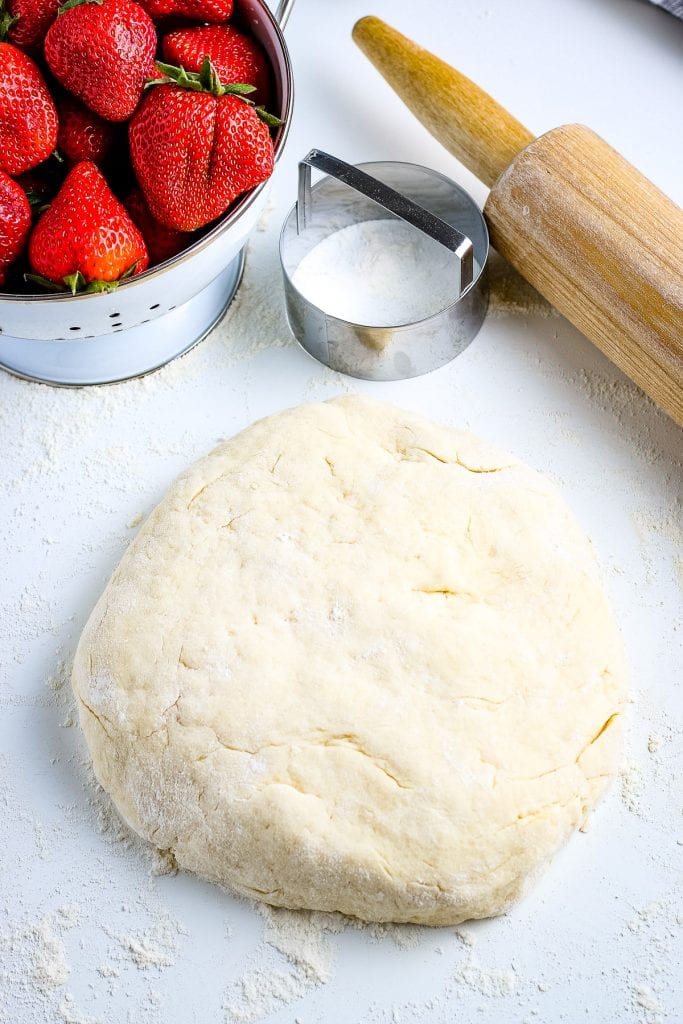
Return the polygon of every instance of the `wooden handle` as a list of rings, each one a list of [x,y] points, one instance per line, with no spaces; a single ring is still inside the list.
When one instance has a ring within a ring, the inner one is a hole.
[[[481,180],[490,186],[524,147],[533,141],[534,136],[490,96],[465,76],[376,17],[364,17],[353,28],[353,38],[361,49],[414,114],[437,139]]]
[[[531,283],[681,426],[683,422],[683,212],[631,165],[588,128],[574,125],[556,129],[534,142],[533,136],[495,101],[464,76],[375,17],[359,20],[352,33],[359,46],[422,123],[485,183],[493,187],[484,211],[494,247]]]
[[[595,133],[580,124],[554,129],[527,147],[511,164],[492,189],[484,210],[493,245],[553,304],[678,423],[683,424],[683,211]]]

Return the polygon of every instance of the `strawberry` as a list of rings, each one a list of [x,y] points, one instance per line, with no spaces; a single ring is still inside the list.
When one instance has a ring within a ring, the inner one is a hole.
[[[57,112],[40,71],[28,56],[10,44],[0,42],[0,169],[13,176],[19,175],[45,160],[55,148],[58,128]]]
[[[220,23],[227,21],[231,16],[233,9],[233,0],[139,0],[152,19],[157,21],[172,17],[179,17],[201,22]]]
[[[111,122],[106,121],[68,94],[57,100],[57,106],[59,121],[57,144],[61,154],[74,164],[85,159],[98,164],[102,162],[109,151],[113,142],[114,128]]]
[[[36,50],[42,43],[47,31],[57,15],[61,0],[0,0],[0,37],[6,38],[14,45],[24,50]]]
[[[273,145],[267,123],[279,123],[260,108],[255,108],[242,94],[254,88],[246,85],[222,85],[208,57],[198,75],[159,63],[167,78],[154,83],[129,125],[130,150],[134,170],[152,214],[165,226],[183,231],[193,231],[211,222],[223,213],[237,196],[266,180],[272,172],[274,163]]]
[[[112,193],[104,177],[94,163],[85,161],[75,165],[69,172],[59,192],[34,229],[29,242],[29,262],[40,283],[63,291],[64,284],[74,293],[81,290],[95,291],[108,290],[125,277],[141,273],[148,266],[148,253],[142,236],[125,209]]]
[[[209,57],[222,83],[247,83],[255,86],[254,101],[267,104],[269,96],[270,70],[265,53],[256,41],[230,26],[220,25],[209,25],[179,30],[166,35],[162,43],[163,59],[170,64],[179,65],[189,72],[200,72],[205,56]]]
[[[117,122],[128,120],[137,106],[142,95],[146,79],[152,71],[157,42],[154,24],[140,5],[130,0],[67,0],[46,36],[44,51],[50,69],[59,82],[92,110],[106,120]]]
[[[0,285],[4,284],[8,268],[21,254],[30,230],[32,218],[30,205],[23,189],[5,173],[0,171]]]
[[[155,265],[163,262],[177,254],[189,245],[193,237],[187,233],[163,226],[152,215],[139,188],[135,188],[124,200],[124,204],[132,219],[143,235],[149,253],[151,265]]]

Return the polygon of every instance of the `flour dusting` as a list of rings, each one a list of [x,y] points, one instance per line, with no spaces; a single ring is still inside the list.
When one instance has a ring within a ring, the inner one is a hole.
[[[384,327],[412,323],[437,313],[452,303],[458,296],[458,260],[446,248],[405,222],[393,218],[360,222],[337,230],[315,246],[302,260],[293,276],[293,284],[309,301],[332,316],[366,326]]]

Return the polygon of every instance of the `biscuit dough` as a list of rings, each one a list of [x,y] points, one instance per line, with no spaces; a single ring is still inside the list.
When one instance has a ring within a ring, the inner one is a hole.
[[[176,481],[134,540],[99,601],[80,640],[72,679],[97,776],[130,826],[189,870],[274,905],[344,912],[367,920],[445,924],[502,913],[580,824],[615,770],[625,695],[622,643],[604,595],[591,546],[551,483],[513,458],[464,434],[364,397],[347,397],[302,407],[260,421],[193,466]]]

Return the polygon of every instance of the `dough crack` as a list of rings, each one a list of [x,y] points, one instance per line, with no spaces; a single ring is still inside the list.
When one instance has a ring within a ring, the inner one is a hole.
[[[456,456],[454,463],[464,469],[468,472],[474,474],[493,474],[501,472],[505,470],[513,468],[511,465],[507,465],[496,467],[487,467],[489,468],[479,467],[475,468],[465,463],[459,458]]]
[[[192,497],[189,502],[187,507],[189,511],[194,503],[204,492],[210,485],[210,483],[207,483],[200,488]]]
[[[355,752],[364,757],[399,788],[409,790],[413,788],[402,781],[387,768],[383,760],[374,756],[365,750],[357,738],[350,734],[331,735],[325,738],[296,738],[280,742],[273,742],[264,744],[253,749],[238,747],[227,743],[216,735],[218,743],[227,750],[252,756],[257,756],[267,749],[302,746],[315,746],[325,748],[344,748]]]
[[[510,696],[495,701],[494,699],[477,695],[458,695],[455,699],[458,701],[469,701],[478,704],[482,704],[486,707],[495,708],[499,707],[509,702],[513,698]]]
[[[234,530],[233,524],[247,514],[249,510],[233,516],[227,523],[221,525],[220,529],[225,529]]]
[[[409,790],[413,788],[403,782],[387,769],[383,761],[367,752],[359,742],[357,738],[350,734],[345,734],[337,736],[332,736],[318,745],[329,747],[345,747],[365,757],[388,778],[394,782],[399,788]]]
[[[440,587],[428,588],[418,587],[413,589],[414,592],[429,595],[442,595],[446,597],[463,597],[472,600],[477,600],[476,595],[468,591],[462,591],[453,589],[446,587]]]
[[[267,786],[282,786],[293,790],[301,795],[323,801],[323,797],[317,794],[304,789],[292,782],[288,782],[277,780],[266,783]]]
[[[107,736],[111,739],[113,739],[112,735],[105,725],[105,720],[111,728],[114,728],[113,724],[103,716],[97,714],[83,699],[79,694],[78,698],[82,706],[96,719]]]
[[[506,465],[494,467],[473,467],[466,463],[457,455],[452,459],[447,458],[442,456],[428,448],[417,445],[410,445],[412,446],[397,449],[400,454],[407,457],[410,451],[422,452],[438,462],[445,465],[456,465],[469,472],[475,474],[489,474],[501,472],[507,469],[513,468],[510,464]],[[401,461],[414,461],[408,458]]]
[[[620,712],[614,712],[607,718],[599,730],[593,737],[581,750],[575,760],[577,765],[584,754],[606,731],[620,715]]]

